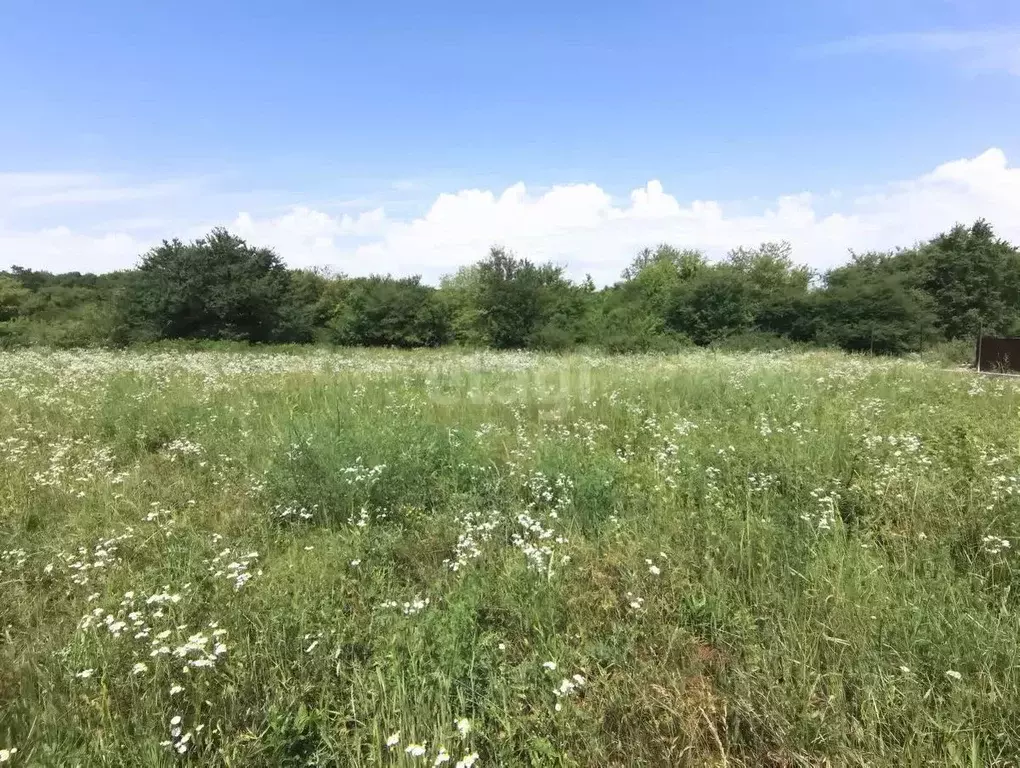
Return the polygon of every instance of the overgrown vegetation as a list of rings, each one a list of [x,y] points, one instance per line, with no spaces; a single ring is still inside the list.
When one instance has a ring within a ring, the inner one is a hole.
[[[844,356],[833,352],[613,356],[431,351],[166,352],[13,350],[0,358],[0,752],[11,765],[437,766],[1010,766],[1020,751],[1020,614],[1016,609],[1020,524],[1019,385],[904,360]]]
[[[382,276],[352,278],[315,271],[286,269],[278,255],[219,230],[194,243],[167,242],[145,255],[137,270],[105,275],[56,275],[19,268],[0,274],[0,345],[40,344],[63,347],[127,344],[164,339],[214,339],[253,342],[328,343],[357,346],[430,347],[450,344],[501,349],[566,350],[582,345],[617,352],[673,350],[692,345],[786,346],[808,344],[885,354],[922,351],[941,341],[972,340],[979,330],[995,334],[1020,334],[1020,251],[997,237],[985,221],[958,227],[927,242],[896,252],[853,254],[850,262],[818,276],[797,263],[789,245],[777,242],[733,251],[721,262],[711,263],[699,252],[664,245],[640,252],[616,284],[598,290],[590,279],[575,284],[554,264],[537,265],[497,247],[481,261],[443,279],[437,288],[417,279]]]

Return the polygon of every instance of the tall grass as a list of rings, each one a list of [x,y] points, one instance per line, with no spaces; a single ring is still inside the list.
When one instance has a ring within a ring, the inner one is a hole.
[[[17,352],[0,357],[0,745],[11,765],[431,766],[435,764],[605,766],[1015,765],[1020,751],[1020,623],[1014,590],[1020,500],[1019,390],[1010,379],[985,380],[918,361],[865,360],[827,353],[723,354],[610,358],[455,353],[152,352]]]

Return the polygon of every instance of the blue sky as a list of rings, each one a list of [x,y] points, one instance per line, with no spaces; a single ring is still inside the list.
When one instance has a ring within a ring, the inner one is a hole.
[[[338,3],[332,2],[36,2],[0,0],[0,232],[0,267],[11,261],[55,268],[85,260],[81,268],[107,269],[131,264],[134,253],[164,236],[191,234],[214,224],[237,224],[270,241],[293,264],[325,259],[343,271],[362,272],[366,261],[381,269],[438,273],[456,264],[486,233],[457,234],[465,216],[479,220],[470,204],[441,227],[433,221],[425,245],[407,237],[447,194],[491,190],[494,205],[518,181],[528,185],[518,207],[560,188],[577,193],[566,202],[566,230],[551,226],[549,202],[493,220],[492,239],[514,239],[514,221],[529,231],[520,245],[579,269],[586,265],[608,275],[628,258],[638,226],[616,241],[620,254],[584,255],[605,222],[634,205],[630,193],[655,179],[683,214],[696,200],[720,203],[723,222],[780,211],[780,196],[811,193],[811,214],[855,216],[860,195],[893,194],[947,162],[999,149],[1006,160],[981,179],[999,196],[987,207],[1007,219],[1016,203],[1012,159],[1020,155],[1020,3],[1001,0],[731,0],[691,2]],[[294,217],[311,215],[313,248],[300,244]],[[733,237],[785,233],[781,228],[734,226]],[[396,233],[405,252],[396,258],[384,244]],[[68,236],[64,245],[35,236],[56,230]],[[904,235],[942,224],[927,220],[904,228]],[[706,248],[721,248],[730,241],[713,231]],[[647,236],[669,235],[675,230],[656,225]],[[806,261],[837,258],[805,253]],[[585,193],[594,184],[606,199]]]

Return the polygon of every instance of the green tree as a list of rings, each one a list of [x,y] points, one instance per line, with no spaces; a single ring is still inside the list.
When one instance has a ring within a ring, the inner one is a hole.
[[[480,325],[487,343],[496,349],[526,348],[530,336],[542,324],[542,275],[537,267],[526,259],[520,259],[501,247],[493,247],[488,258],[478,264],[478,292],[477,296]]]
[[[437,298],[443,306],[446,315],[449,319],[452,340],[458,343],[473,346],[483,346],[487,343],[483,312],[481,308],[481,282],[479,265],[473,264],[458,269],[454,274],[444,276],[441,280]]]
[[[681,249],[663,243],[653,251],[646,248],[636,256],[629,268],[624,270],[623,277],[629,289],[630,300],[639,300],[644,310],[664,319],[673,294],[680,285],[690,282],[707,267],[707,261],[703,253],[697,250]]]
[[[673,293],[667,316],[667,324],[672,330],[686,335],[697,344],[705,345],[751,328],[754,317],[750,290],[747,279],[741,270],[726,264],[704,268],[691,280],[680,285]]]
[[[327,295],[333,278],[325,269],[290,269],[287,291],[278,312],[279,322],[275,335],[278,340],[296,343],[303,343],[326,339],[326,326],[336,302],[327,303]]]
[[[538,268],[541,283],[540,296],[540,314],[527,341],[528,347],[546,350],[565,350],[584,340],[588,331],[590,308],[592,304],[592,287],[585,283],[577,285],[565,278],[561,268],[547,264]]]
[[[463,343],[487,345],[499,349],[527,348],[564,349],[583,339],[586,333],[588,309],[592,301],[594,284],[575,285],[564,276],[562,268],[551,264],[536,265],[500,247],[493,247],[486,259],[443,280],[440,291],[443,305],[447,308],[455,338]]]
[[[852,263],[830,271],[825,277],[825,287],[818,296],[818,341],[825,344],[834,344],[851,351],[865,351],[882,354],[898,354],[919,349],[923,343],[937,334],[929,297],[912,285],[911,275],[898,267],[895,255],[878,253],[854,255]]]
[[[753,327],[760,331],[787,336],[799,340],[804,340],[811,335],[811,308],[808,296],[811,277],[811,272],[807,267],[794,264],[792,257],[792,248],[789,243],[785,242],[766,242],[755,248],[738,248],[728,254],[727,263],[744,276],[747,295],[752,315]]]
[[[980,329],[993,333],[1008,334],[1020,331],[1020,252],[1007,242],[996,237],[992,226],[980,219],[969,228],[959,225],[911,252],[904,253],[900,259],[913,276],[913,283],[931,297],[938,328],[946,339],[973,338]]]
[[[186,244],[178,240],[166,241],[146,254],[132,280],[122,293],[120,305],[123,336],[142,339],[181,338],[228,339],[261,342],[276,340],[281,327],[280,312],[289,291],[289,275],[279,257],[271,249],[254,247],[223,229],[214,229],[209,236]]]
[[[419,277],[397,279],[389,277],[373,276],[366,278],[356,278],[348,281],[342,300],[337,305],[329,324],[336,342],[349,345],[410,347],[437,346],[449,340],[449,325],[444,308],[436,299],[434,288],[421,284]]]
[[[595,335],[599,343],[613,351],[623,352],[674,348],[688,342],[685,337],[669,327],[668,318],[675,295],[680,288],[693,280],[707,268],[707,261],[700,251],[677,248],[668,244],[661,244],[654,250],[646,248],[637,254],[628,268],[622,272],[622,281],[604,291],[598,309],[599,319]]]
[[[31,296],[31,292],[15,279],[0,274],[0,322],[11,320],[17,317]]]

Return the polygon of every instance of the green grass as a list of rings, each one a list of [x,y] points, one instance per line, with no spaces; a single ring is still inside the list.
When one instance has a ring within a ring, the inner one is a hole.
[[[432,766],[442,745],[454,763],[477,752],[477,766],[1015,766],[1020,752],[1020,618],[1014,586],[1020,570],[1012,544],[1020,533],[1020,385],[943,370],[939,362],[854,359],[830,353],[726,354],[632,357],[363,352],[15,352],[0,358],[0,749],[17,748],[10,765]],[[413,742],[427,745],[420,759],[404,752]],[[472,725],[465,737],[454,726],[462,717]]]

